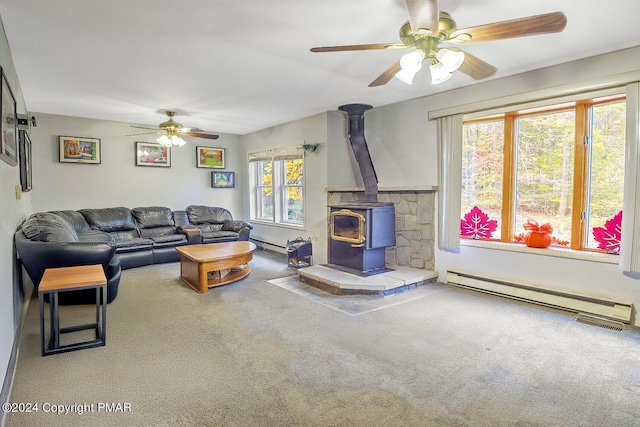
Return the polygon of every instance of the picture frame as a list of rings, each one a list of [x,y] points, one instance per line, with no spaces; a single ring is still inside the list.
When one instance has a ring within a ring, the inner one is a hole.
[[[67,136],[59,136],[59,162],[64,163],[101,164],[101,140],[98,138],[83,137]]]
[[[225,169],[225,149],[223,148],[196,146],[196,166],[199,168],[208,168]]]
[[[18,162],[18,144],[17,107],[14,95],[8,83],[4,69],[0,67],[1,80],[0,87],[0,158],[12,166],[16,166]]]
[[[235,172],[225,171],[211,171],[211,184],[212,188],[235,188]]]
[[[20,179],[22,192],[29,192],[32,188],[32,156],[31,141],[28,133],[24,130],[19,130],[19,152],[20,174]]]
[[[136,166],[161,167],[171,167],[171,147],[164,146],[156,143],[136,142],[135,149],[135,156]]]

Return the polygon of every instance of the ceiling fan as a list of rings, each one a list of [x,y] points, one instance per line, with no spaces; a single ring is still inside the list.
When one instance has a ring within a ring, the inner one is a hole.
[[[423,61],[428,60],[432,78],[432,84],[438,84],[448,80],[456,69],[477,80],[486,78],[498,71],[495,67],[455,47],[441,47],[442,43],[458,45],[557,32],[562,31],[566,25],[566,17],[561,11],[476,26],[458,30],[455,22],[448,13],[439,10],[439,0],[403,0],[409,19],[400,29],[400,38],[403,43],[385,43],[354,45],[319,47],[312,48],[310,52],[327,52],[365,50],[415,48],[412,52],[405,54],[372,82],[369,87],[379,86],[388,83],[394,76],[408,84],[412,84],[415,74],[421,69]]]
[[[138,134],[126,135],[128,136],[141,135],[154,133],[162,135],[156,139],[158,143],[165,146],[174,146],[172,145],[182,146],[186,144],[185,140],[180,137],[183,135],[208,139],[215,139],[219,138],[219,135],[206,132],[196,128],[186,128],[172,119],[177,114],[173,111],[166,111],[166,115],[170,118],[168,120],[159,124],[159,131],[155,128],[136,126],[132,125],[131,127],[157,131]]]

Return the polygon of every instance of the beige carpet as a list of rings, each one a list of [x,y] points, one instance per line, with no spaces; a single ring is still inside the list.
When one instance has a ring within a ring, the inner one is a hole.
[[[357,316],[403,303],[425,297],[438,289],[431,286],[420,286],[411,290],[383,297],[363,295],[347,295],[341,296],[330,293],[308,284],[300,282],[297,275],[292,275],[281,278],[269,280],[268,282],[322,305],[352,316]]]
[[[118,297],[108,308],[107,346],[41,358],[37,306],[30,305],[21,344],[11,402],[38,403],[39,412],[7,414],[5,426],[472,426],[640,426],[640,335],[637,330],[618,332],[576,322],[567,314],[436,284],[424,285],[429,295],[357,315],[346,314],[267,281],[292,275],[282,255],[258,251],[251,263],[253,271],[245,280],[198,294],[178,280],[178,263],[124,270]],[[131,412],[115,413],[97,412],[99,403],[129,403]],[[61,315],[68,321],[86,316],[87,308],[69,306]],[[73,411],[63,416],[44,411],[63,404]],[[79,415],[78,408],[90,409]]]

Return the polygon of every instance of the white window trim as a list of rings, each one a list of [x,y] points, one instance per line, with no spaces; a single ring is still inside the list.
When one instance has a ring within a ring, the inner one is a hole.
[[[285,220],[286,216],[284,212],[285,206],[285,196],[282,189],[293,186],[284,186],[284,170],[275,164],[284,160],[287,155],[295,156],[299,155],[303,162],[303,173],[306,173],[306,159],[305,153],[301,146],[289,146],[248,153],[247,160],[247,166],[249,170],[250,184],[250,221],[260,224],[296,229],[304,229],[306,221],[306,179],[303,178],[303,185],[298,187],[302,187],[303,201],[303,219],[301,223],[289,221]],[[258,168],[252,164],[260,161],[271,161],[273,165],[272,190],[272,194],[274,206],[273,219],[263,218],[257,218],[259,199],[259,189],[264,187],[258,186]],[[284,157],[279,160],[278,157]]]

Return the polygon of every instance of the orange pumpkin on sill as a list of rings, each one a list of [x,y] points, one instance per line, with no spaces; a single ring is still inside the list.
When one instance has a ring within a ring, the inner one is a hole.
[[[534,220],[529,219],[524,227],[527,232],[524,237],[524,242],[528,247],[537,248],[547,248],[552,242],[551,233],[553,232],[553,228],[547,223],[540,225]]]

